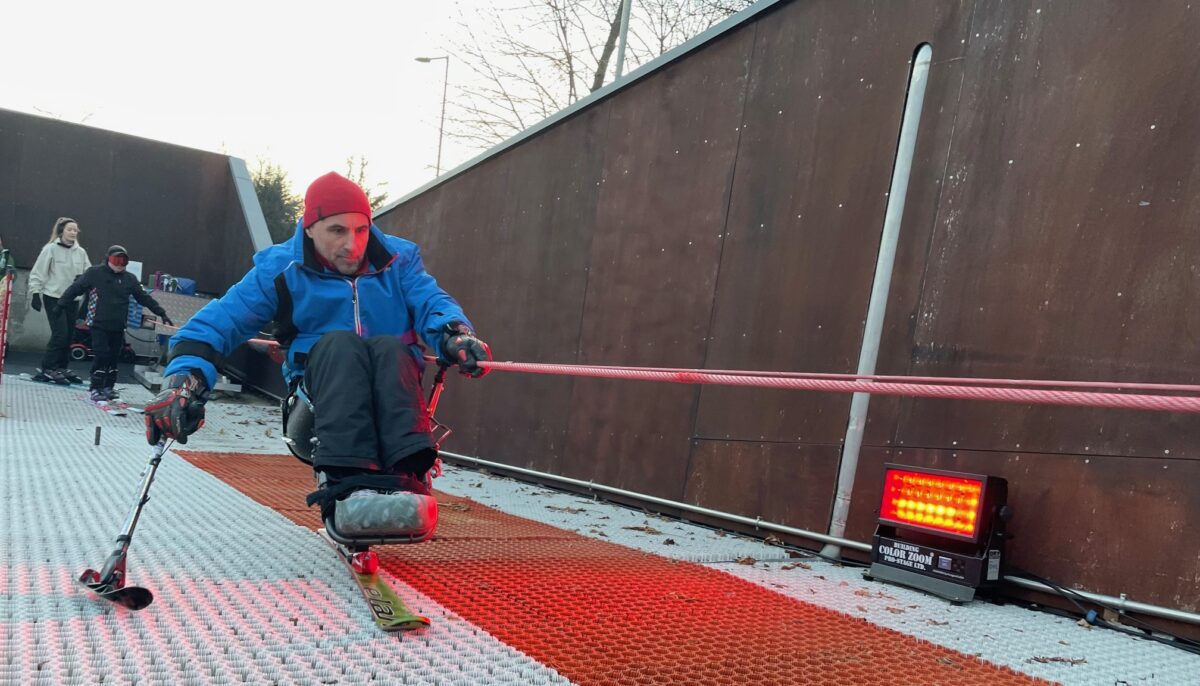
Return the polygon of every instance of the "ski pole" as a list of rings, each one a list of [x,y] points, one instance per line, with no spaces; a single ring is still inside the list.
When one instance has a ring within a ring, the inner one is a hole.
[[[148,492],[167,445],[167,440],[163,439],[156,444],[153,455],[142,472],[142,480],[137,498],[127,516],[121,532],[116,539],[117,549],[112,552],[99,573],[89,568],[80,575],[79,582],[86,587],[106,599],[136,610],[142,609],[153,601],[153,594],[147,589],[136,587],[125,587],[127,553],[131,543],[133,534],[143,507],[149,499]]]

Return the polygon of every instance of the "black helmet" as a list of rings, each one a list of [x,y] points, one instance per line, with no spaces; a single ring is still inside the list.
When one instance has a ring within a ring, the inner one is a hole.
[[[119,245],[114,245],[109,247],[107,251],[107,256],[120,255],[124,255],[128,258],[128,252],[123,246]]]

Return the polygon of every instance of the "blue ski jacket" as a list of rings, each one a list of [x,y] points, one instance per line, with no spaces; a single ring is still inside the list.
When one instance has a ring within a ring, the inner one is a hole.
[[[172,338],[165,376],[197,370],[202,372],[211,389],[216,385],[216,370],[224,356],[255,335],[273,319],[277,324],[276,338],[288,350],[282,373],[289,384],[302,375],[308,352],[323,334],[335,331],[352,331],[364,338],[381,335],[397,336],[413,347],[419,362],[423,359],[416,343],[421,339],[441,357],[442,328],[455,320],[471,326],[458,303],[425,270],[416,243],[386,234],[372,224],[365,255],[370,267],[363,274],[348,276],[325,269],[319,263],[312,243],[298,222],[295,235],[287,241],[257,252],[252,269],[222,297],[205,305]]]

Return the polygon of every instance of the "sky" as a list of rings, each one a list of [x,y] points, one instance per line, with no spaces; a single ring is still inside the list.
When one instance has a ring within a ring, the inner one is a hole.
[[[390,199],[396,199],[433,178],[439,134],[444,62],[418,63],[414,57],[445,55],[460,20],[480,10],[484,0],[377,1],[225,0],[186,3],[142,0],[98,2],[20,0],[3,4],[4,41],[0,43],[0,107],[241,157],[253,168],[259,158],[281,165],[299,194],[311,180],[332,169],[344,174],[347,156],[366,156],[368,183],[386,182]],[[479,153],[445,138],[443,171]],[[451,98],[454,94],[455,62],[450,61]]]

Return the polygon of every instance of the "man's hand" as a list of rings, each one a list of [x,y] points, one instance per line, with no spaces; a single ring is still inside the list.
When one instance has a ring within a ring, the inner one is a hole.
[[[160,320],[167,326],[174,326],[173,322],[165,312],[158,315]]]
[[[204,425],[204,405],[207,400],[207,384],[198,373],[180,373],[168,377],[165,381],[163,389],[145,408],[146,439],[152,445],[156,445],[160,440],[172,438],[183,444],[187,444],[187,437]]]
[[[31,307],[36,311],[42,311],[42,303],[41,294],[36,293],[32,295],[31,303]]]
[[[476,336],[474,332],[465,324],[461,322],[450,322],[444,327],[442,346],[444,357],[448,360],[458,365],[462,374],[476,379],[486,374],[491,370],[478,366],[478,362],[492,360],[490,348]]]

